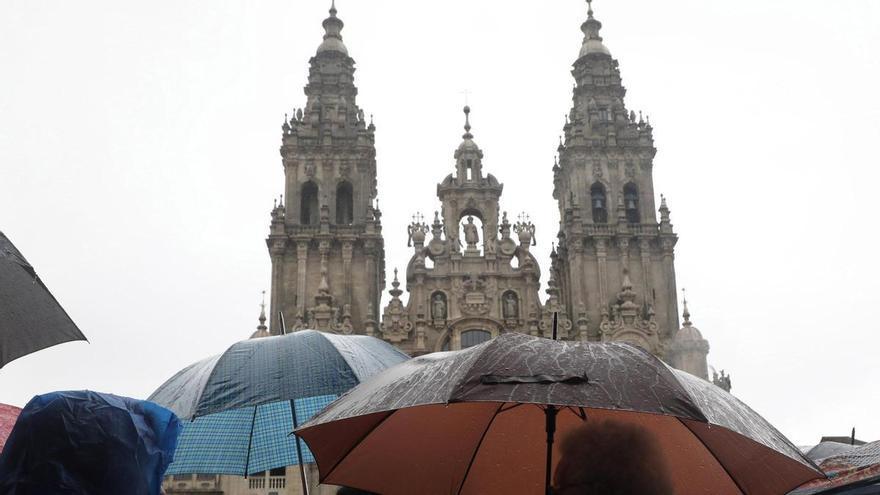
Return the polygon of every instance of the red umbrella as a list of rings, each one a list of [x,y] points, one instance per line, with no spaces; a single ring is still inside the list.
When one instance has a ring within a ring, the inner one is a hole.
[[[642,349],[623,344],[557,342],[518,334],[505,334],[492,341],[463,351],[422,356],[388,369],[336,401],[297,431],[315,454],[322,482],[353,487],[384,494],[540,494],[547,489],[549,475],[559,463],[558,449],[554,452],[554,433],[560,438],[581,427],[612,421],[646,432],[660,447],[676,494],[749,495],[779,495],[823,474],[788,440],[750,408],[714,385],[686,373],[673,370]],[[610,455],[629,446],[604,447]]]
[[[0,451],[1,453],[6,441],[11,432],[16,421],[21,411],[21,409],[14,406],[4,404],[0,404]]]

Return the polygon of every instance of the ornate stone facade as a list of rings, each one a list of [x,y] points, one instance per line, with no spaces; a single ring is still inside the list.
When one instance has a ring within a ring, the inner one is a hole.
[[[448,176],[436,187],[442,210],[435,212],[433,223],[429,226],[417,214],[408,228],[409,244],[414,251],[406,270],[406,287],[410,297],[405,305],[400,298],[402,294],[396,269],[390,301],[384,312],[380,336],[413,355],[467,347],[509,331],[514,331],[547,336],[551,330],[552,307],[562,310],[563,318],[560,327],[565,337],[571,327],[560,301],[551,287],[551,305],[543,305],[539,296],[540,268],[530,249],[535,243],[536,228],[523,214],[515,224],[511,223],[506,212],[499,212],[499,200],[504,186],[491,174],[484,173],[482,152],[474,141],[469,120],[470,108],[465,106],[465,132],[462,143],[455,152],[455,172]]]
[[[326,35],[311,61],[308,83],[305,89],[307,100],[305,108],[296,110],[283,122],[281,153],[285,176],[285,200],[277,203],[272,211],[270,233],[267,241],[272,263],[270,332],[277,335],[281,331],[277,316],[281,311],[287,318],[287,331],[307,328],[344,333],[373,328],[376,324],[380,296],[385,287],[384,246],[381,230],[380,213],[376,200],[377,175],[374,140],[375,127],[356,104],[357,89],[354,83],[354,62],[342,41],[341,32],[343,25],[334,6],[323,23]]]
[[[554,313],[559,315],[559,338],[589,341],[623,341],[637,344],[684,370],[708,379],[708,343],[700,336],[696,341],[676,342],[694,333],[679,327],[674,260],[677,239],[664,197],[655,215],[653,128],[647,118],[626,108],[619,67],[599,34],[601,27],[590,6],[583,28],[584,40],[572,72],[576,83],[557,162],[553,166],[554,194],[561,218],[557,249],[552,250],[545,298],[539,293],[542,270],[530,250],[535,241],[536,227],[523,215],[515,222],[498,208],[503,185],[483,168],[483,153],[473,140],[467,107],[464,140],[455,152],[455,170],[436,187],[441,206],[429,224],[418,215],[407,228],[412,255],[401,277],[396,270],[389,301],[379,316],[379,299],[384,286],[384,249],[376,197],[375,126],[367,123],[355,100],[354,66],[340,35],[343,24],[333,7],[324,23],[326,33],[310,68],[306,107],[285,118],[281,151],[286,179],[286,199],[274,208],[268,244],[272,260],[271,334],[279,334],[278,311],[287,315],[289,330],[307,328],[344,333],[361,333],[381,337],[414,355],[469,346],[509,330],[550,337]]]
[[[576,337],[596,341],[624,341],[636,344],[698,376],[708,379],[705,361],[708,343],[701,357],[690,350],[686,359],[675,354],[679,349],[670,345],[679,329],[674,261],[674,248],[678,239],[673,229],[665,199],[661,200],[659,222],[654,212],[653,159],[656,153],[652,127],[648,119],[626,108],[618,61],[612,57],[599,34],[601,26],[590,7],[587,21],[583,24],[584,42],[572,71],[576,84],[573,96],[573,104],[564,127],[564,141],[560,142],[558,163],[554,164],[554,197],[558,203],[561,220],[558,251],[553,254],[553,270],[558,273],[562,302],[571,312],[569,317],[578,322]]]

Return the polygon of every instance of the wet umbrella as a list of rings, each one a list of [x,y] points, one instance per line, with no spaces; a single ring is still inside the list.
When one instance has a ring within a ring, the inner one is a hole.
[[[20,408],[13,406],[4,404],[0,404],[0,452],[2,452],[5,443],[21,411]]]
[[[105,494],[158,495],[165,469],[171,461],[180,427],[178,419],[172,412],[153,403],[106,394],[85,391],[81,392],[56,392],[34,397],[22,411],[0,457],[0,493],[11,495],[37,495],[50,494],[83,495]]]
[[[558,456],[548,457],[554,436],[559,437],[587,422],[609,419],[636,425],[653,434],[664,451],[676,493],[749,494],[780,494],[822,474],[786,438],[748,407],[719,388],[687,373],[673,370],[645,351],[625,344],[555,342],[519,334],[505,334],[492,341],[462,351],[423,356],[390,369],[351,391],[297,431],[315,453],[322,482],[350,486],[388,495],[409,493],[438,494],[543,493]]]
[[[0,368],[20,357],[57,344],[78,340],[87,340],[84,336],[38,277],[34,269],[3,233],[0,231]]]
[[[283,466],[314,462],[312,456],[290,432],[343,393],[385,369],[410,358],[383,341],[368,336],[345,336],[307,330],[286,335],[242,341],[229,348],[224,354],[203,360],[182,370],[155,391],[149,399],[166,406],[183,418],[194,419],[185,423],[174,462],[169,469],[168,474],[194,473],[246,475]]]
[[[854,446],[817,461],[821,470],[826,473],[828,479],[816,480],[805,484],[790,494],[795,495],[842,494],[880,494],[880,441],[858,446]]]

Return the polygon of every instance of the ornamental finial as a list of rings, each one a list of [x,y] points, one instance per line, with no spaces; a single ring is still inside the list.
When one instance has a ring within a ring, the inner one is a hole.
[[[465,132],[464,136],[463,134],[463,139],[472,139],[473,135],[470,133],[471,127],[469,120],[469,115],[471,111],[470,106],[466,105],[463,110],[465,115],[466,121],[464,126]]]
[[[686,289],[682,288],[683,298],[683,315],[684,321],[683,326],[691,326],[692,324],[690,320],[690,314],[687,303],[686,294]]]

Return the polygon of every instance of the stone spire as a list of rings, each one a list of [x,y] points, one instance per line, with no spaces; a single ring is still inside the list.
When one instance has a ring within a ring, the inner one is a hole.
[[[587,0],[588,6],[588,19],[582,24],[581,29],[585,36],[580,53],[580,57],[595,53],[606,55],[610,57],[610,51],[603,45],[603,39],[599,33],[603,24],[594,17],[594,13],[592,7],[592,0]]]
[[[263,291],[262,294],[261,311],[258,319],[259,323],[255,332],[251,335],[251,339],[261,338],[271,336],[266,325],[267,318],[266,315],[266,308],[265,297],[266,291]]]
[[[258,319],[260,323],[257,330],[267,330],[265,323],[267,319],[265,309],[266,306],[265,301],[265,295],[266,291],[263,291],[262,294],[261,311]]]
[[[482,162],[483,154],[478,145],[474,142],[469,117],[471,110],[470,106],[465,106],[463,110],[465,115],[465,121],[464,128],[465,132],[462,136],[462,141],[454,154],[456,161],[456,183],[460,185],[474,181],[478,183],[482,181],[483,177],[482,170]]]
[[[341,34],[344,25],[333,2],[323,23],[324,35],[315,55],[309,61],[309,75],[304,91],[306,98],[305,107],[297,108],[282,127],[281,155],[284,173],[284,200],[273,209],[268,246],[272,262],[272,280],[269,314],[282,313],[299,318],[291,328],[297,330],[306,328],[346,333],[352,331],[367,332],[375,322],[381,295],[385,288],[384,243],[377,199],[378,185],[374,132],[375,127],[357,103],[358,89],[355,83],[355,62],[349,55]],[[271,318],[268,323],[274,335],[281,332]]]
[[[690,314],[686,297],[686,289],[682,289],[683,297],[683,320],[684,318],[683,325],[685,327],[691,327],[692,323],[690,320]]]
[[[660,217],[660,232],[663,234],[674,234],[670,218],[670,211],[668,207],[666,197],[661,194],[661,204],[659,209]]]
[[[344,26],[343,21],[337,17],[337,10],[335,6],[335,0],[333,0],[329,12],[330,16],[324,20],[322,24],[325,30],[324,40],[317,50],[318,54],[328,51],[336,51],[348,55],[348,52],[342,40],[341,31]]]
[[[462,136],[463,140],[458,149],[460,151],[472,151],[479,152],[479,148],[473,140],[474,136],[471,132],[472,128],[469,121],[469,116],[471,112],[471,108],[469,106],[465,106],[463,110],[465,115],[465,123],[464,128],[465,132]]]
[[[686,297],[683,297],[683,323],[673,339],[671,347],[670,364],[677,368],[704,379],[709,379],[708,373],[707,356],[710,348],[708,343],[703,337],[700,331],[693,324],[690,319],[691,315]],[[687,291],[682,289],[683,294]]]
[[[398,299],[404,292],[399,288],[401,284],[400,285],[398,274],[398,270],[399,269],[395,268],[393,274],[394,272],[394,277],[392,283],[392,289],[388,292],[394,299]]]

